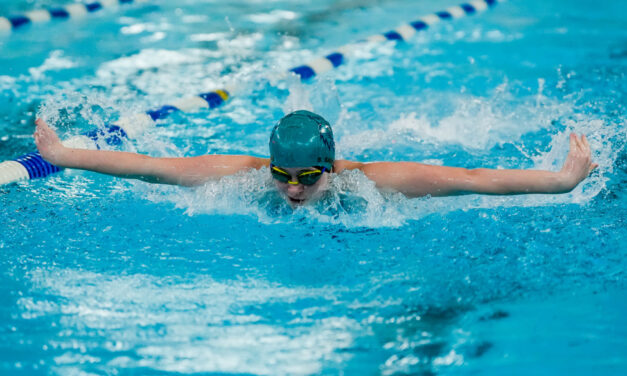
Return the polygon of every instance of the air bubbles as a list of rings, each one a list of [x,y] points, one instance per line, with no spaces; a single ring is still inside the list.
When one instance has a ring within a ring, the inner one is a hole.
[[[103,127],[117,117],[119,113],[114,103],[107,97],[93,93],[87,95],[72,91],[63,91],[54,96],[50,97],[42,104],[37,113],[37,117],[42,118],[53,127],[63,131],[61,136],[76,135],[91,130],[95,127]]]

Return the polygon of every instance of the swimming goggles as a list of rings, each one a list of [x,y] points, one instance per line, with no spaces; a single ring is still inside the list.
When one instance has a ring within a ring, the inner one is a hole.
[[[320,178],[325,171],[325,167],[318,167],[314,170],[309,170],[302,172],[298,174],[295,181],[291,181],[291,175],[287,172],[273,165],[270,165],[272,177],[279,182],[286,183],[294,185],[299,184],[308,185],[312,185],[316,183]]]

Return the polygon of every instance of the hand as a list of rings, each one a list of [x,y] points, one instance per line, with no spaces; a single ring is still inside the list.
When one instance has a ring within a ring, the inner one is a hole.
[[[591,150],[585,135],[578,136],[574,133],[570,133],[570,150],[568,155],[560,172],[564,177],[566,182],[569,186],[572,189],[589,175],[591,171],[598,167],[598,164],[592,163],[591,160]]]
[[[39,118],[35,122],[37,126],[34,135],[36,145],[42,157],[47,161],[55,165],[62,165],[63,156],[68,149],[63,146],[55,131],[51,129],[45,121]]]

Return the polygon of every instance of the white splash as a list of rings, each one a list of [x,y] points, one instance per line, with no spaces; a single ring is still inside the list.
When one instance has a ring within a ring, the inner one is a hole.
[[[38,80],[42,78],[45,72],[51,71],[55,71],[72,68],[78,65],[74,60],[64,57],[64,52],[61,50],[55,50],[51,51],[48,57],[39,67],[29,68],[29,72],[31,76],[34,80]]]
[[[173,372],[228,372],[273,375],[318,373],[326,361],[347,361],[349,356],[335,350],[350,346],[356,333],[363,329],[356,321],[343,317],[330,317],[314,320],[296,311],[289,311],[296,317],[291,327],[281,328],[268,324],[262,316],[244,312],[243,308],[269,302],[289,304],[300,299],[336,299],[337,289],[327,286],[316,288],[294,288],[260,280],[219,282],[202,275],[163,279],[148,275],[137,274],[128,276],[53,268],[35,270],[28,274],[33,287],[55,297],[54,301],[43,298],[24,297],[17,301],[22,310],[22,318],[27,320],[49,315],[60,316],[64,327],[73,332],[66,336],[61,331],[47,346],[67,351],[54,360],[62,369],[95,359],[90,352],[93,342],[74,335],[85,328],[102,333],[106,341],[104,346],[110,353],[112,359],[103,367],[124,368],[146,367],[150,369]],[[104,357],[99,349],[99,357]]]

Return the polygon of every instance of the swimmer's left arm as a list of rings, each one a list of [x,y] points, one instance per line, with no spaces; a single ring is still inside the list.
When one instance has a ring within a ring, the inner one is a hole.
[[[429,165],[410,162],[381,162],[360,164],[352,166],[361,170],[382,189],[387,189],[400,192],[411,197],[416,197],[428,195],[437,196],[459,195],[473,193],[503,195],[539,193],[565,193],[570,191],[586,178],[597,165],[592,163],[590,148],[585,136],[578,137],[574,134],[570,135],[570,151],[562,169],[557,172],[538,170],[522,170],[510,169],[506,170],[484,169],[470,169]]]

